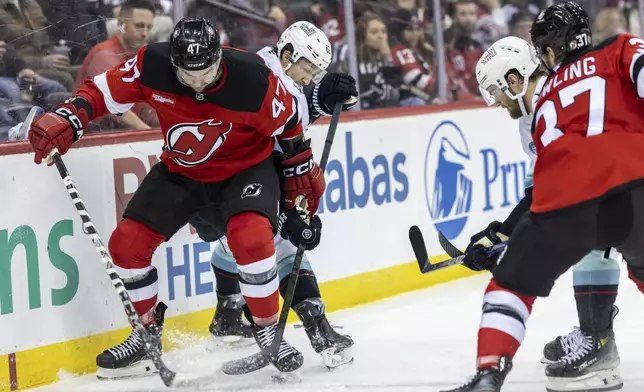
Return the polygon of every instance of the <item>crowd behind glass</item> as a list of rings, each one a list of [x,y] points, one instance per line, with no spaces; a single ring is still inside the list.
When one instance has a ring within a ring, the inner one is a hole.
[[[10,129],[20,122],[34,104],[47,109],[69,98],[79,84],[132,57],[142,45],[168,40],[177,15],[210,18],[220,31],[223,44],[251,51],[274,45],[281,31],[292,22],[305,19],[319,26],[327,35],[333,46],[333,61],[328,71],[351,72],[350,57],[352,52],[346,31],[355,31],[355,51],[361,110],[380,108],[426,105],[480,99],[474,71],[476,61],[489,45],[503,36],[514,35],[528,40],[531,24],[539,10],[547,5],[547,0],[441,0],[441,17],[435,18],[432,0],[353,0],[353,29],[347,28],[344,1],[337,0],[0,0],[0,142],[12,140]],[[593,34],[596,43],[619,32],[640,33],[637,0],[580,0],[593,19]],[[150,129],[158,126],[156,115],[146,104],[138,104],[121,116],[107,116],[90,124],[89,132]],[[442,32],[447,94],[439,94],[436,31]]]

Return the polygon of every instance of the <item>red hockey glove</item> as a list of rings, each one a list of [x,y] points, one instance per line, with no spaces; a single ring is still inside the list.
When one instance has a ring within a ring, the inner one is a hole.
[[[284,184],[284,195],[287,209],[294,208],[297,196],[301,195],[305,197],[308,203],[309,215],[314,215],[318,208],[319,204],[319,200],[322,196],[326,186],[323,172],[319,168],[318,164],[313,161],[311,148],[304,151],[292,157],[282,161],[282,168],[285,179]]]
[[[56,107],[53,112],[44,114],[35,119],[30,128],[29,133],[29,140],[35,152],[34,162],[39,165],[47,156],[53,148],[57,148],[61,155],[65,154],[76,140],[82,136],[84,127],[78,115],[77,110],[72,104],[64,104]]]

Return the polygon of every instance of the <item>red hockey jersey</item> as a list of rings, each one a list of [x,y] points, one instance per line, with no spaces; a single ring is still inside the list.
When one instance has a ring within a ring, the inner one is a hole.
[[[435,68],[429,65],[428,59],[424,59],[416,52],[407,46],[401,43],[396,43],[391,50],[394,64],[400,68],[404,84],[415,87],[431,95],[435,93],[436,78],[435,73]]]
[[[600,198],[610,192],[630,186],[644,178],[644,81],[644,40],[628,34],[621,34],[574,58],[568,60],[549,76],[541,92],[541,96],[534,109],[535,115],[533,134],[538,156],[535,164],[533,199],[531,210],[536,213],[546,212],[574,205],[586,201]]]
[[[93,113],[90,119],[110,113],[116,114],[127,112],[135,102],[146,102],[156,110],[164,138],[164,143],[161,161],[173,172],[178,172],[192,179],[205,182],[215,182],[223,180],[266,159],[271,155],[274,145],[274,136],[285,139],[295,137],[303,131],[295,100],[278,77],[274,75],[257,54],[224,47],[222,51],[222,76],[211,89],[198,93],[179,82],[170,61],[169,43],[156,43],[142,48],[135,57],[83,84],[76,93],[91,104]]]

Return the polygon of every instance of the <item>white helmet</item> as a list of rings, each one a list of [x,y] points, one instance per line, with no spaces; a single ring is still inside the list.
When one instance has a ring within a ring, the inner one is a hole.
[[[301,58],[307,59],[321,71],[325,71],[330,64],[332,59],[332,54],[330,42],[324,32],[311,23],[304,21],[300,21],[292,24],[283,32],[277,44],[278,56],[282,53],[283,49],[289,44],[293,46],[293,52],[290,59],[291,64],[295,63]]]
[[[483,97],[489,105],[495,104],[496,100],[495,96],[502,92],[512,99],[518,101],[521,107],[523,114],[527,115],[521,98],[527,93],[528,83],[524,83],[522,92],[516,95],[510,91],[505,77],[509,71],[516,69],[526,82],[540,65],[535,49],[530,43],[518,37],[510,36],[496,41],[481,57],[477,63],[476,68],[476,75],[480,90]]]

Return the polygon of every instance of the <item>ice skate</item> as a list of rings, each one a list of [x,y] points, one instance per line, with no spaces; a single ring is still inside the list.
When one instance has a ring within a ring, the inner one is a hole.
[[[102,379],[115,379],[145,376],[152,375],[158,373],[152,362],[149,358],[145,348],[145,344],[141,336],[133,329],[131,333],[125,341],[113,347],[106,350],[97,356],[96,361],[98,367],[97,378]],[[157,352],[162,352],[162,343],[161,338],[165,312],[167,307],[164,303],[160,302],[155,309],[155,322],[146,328],[147,332],[149,333]]]
[[[546,364],[550,364],[558,361],[575,350],[585,341],[585,337],[579,328],[575,326],[574,330],[567,335],[559,336],[545,345],[543,351],[543,358],[541,359],[541,363]],[[619,312],[619,308],[613,304],[612,317],[613,321]],[[612,322],[610,327],[612,330]]]
[[[327,368],[332,369],[344,365],[352,363],[354,359],[347,351],[353,345],[353,341],[349,336],[340,334],[335,331],[328,321],[325,314],[325,306],[320,298],[311,298],[302,301],[293,308],[303,324],[308,337],[315,352],[321,355],[324,363]]]
[[[291,372],[300,368],[303,363],[303,355],[283,339],[282,339],[280,343],[279,349],[276,357],[271,359],[271,363],[281,372]],[[253,323],[250,327],[256,342],[262,350],[271,345],[274,339],[277,328],[277,322],[268,326],[259,326]]]
[[[508,356],[500,358],[498,368],[494,367],[488,367],[478,370],[476,374],[464,385],[455,389],[440,391],[443,392],[500,392],[505,378],[512,368],[512,361]]]
[[[618,370],[620,360],[616,345],[613,330],[608,330],[602,333],[594,335],[582,333],[583,341],[576,349],[557,362],[547,366],[545,370],[548,380],[546,388],[549,392],[591,392],[620,390],[624,385]]]
[[[227,296],[217,294],[218,302],[215,314],[209,328],[212,339],[207,343],[206,350],[212,352],[222,348],[230,348],[245,347],[254,344],[253,335],[251,331],[250,325],[242,316],[242,312],[243,299],[240,293]]]

